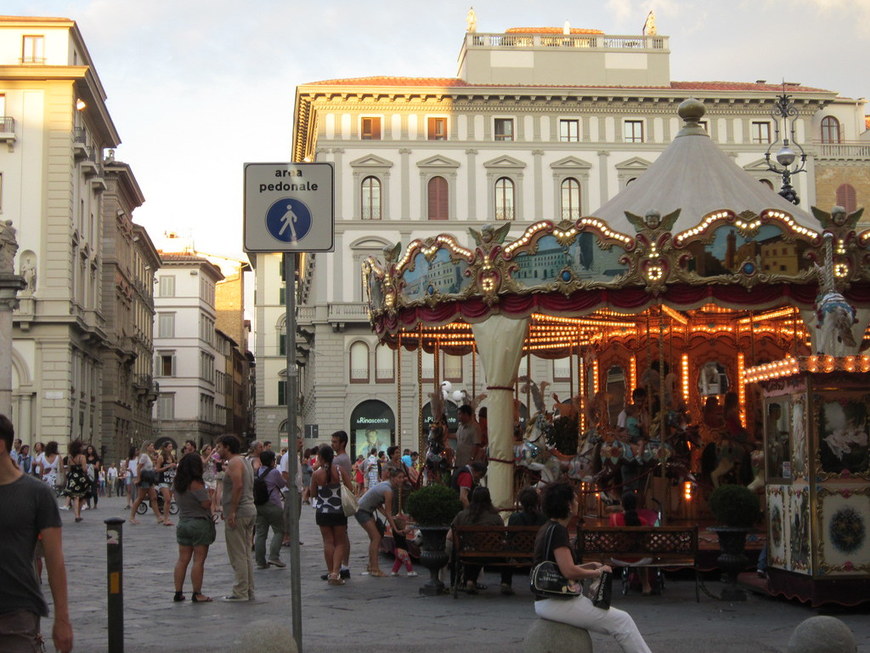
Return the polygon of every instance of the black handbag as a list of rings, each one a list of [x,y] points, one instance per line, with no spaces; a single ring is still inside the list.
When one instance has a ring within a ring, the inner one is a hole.
[[[592,584],[588,597],[592,602],[595,607],[605,610],[609,609],[611,604],[612,588],[612,572],[602,572],[596,583]]]
[[[546,560],[534,566],[530,573],[530,588],[533,594],[540,598],[547,598],[568,599],[582,595],[582,586],[577,582],[567,579],[560,571],[557,564],[551,560]],[[553,532],[555,525],[551,523],[546,547],[547,557],[552,557],[551,545]]]

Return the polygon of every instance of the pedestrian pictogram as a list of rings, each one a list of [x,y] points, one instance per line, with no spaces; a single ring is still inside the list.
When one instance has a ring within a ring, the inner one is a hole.
[[[311,227],[311,214],[307,206],[302,202],[293,198],[282,198],[274,203],[269,209],[266,216],[266,225],[272,236],[283,242],[294,243],[304,239]]]

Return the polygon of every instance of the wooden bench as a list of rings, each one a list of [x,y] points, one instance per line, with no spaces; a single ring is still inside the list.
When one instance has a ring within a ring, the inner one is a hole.
[[[520,568],[533,566],[535,539],[541,526],[457,526],[452,528],[453,548],[451,558],[451,578],[453,582],[453,594],[455,598],[463,581],[463,564]]]
[[[638,558],[640,563],[628,563],[628,567],[679,568],[692,568],[695,573],[695,585],[696,601],[699,601],[699,574],[697,565],[698,547],[698,526],[689,527],[669,526],[653,527],[649,526],[617,527],[578,527],[575,547],[578,563],[597,561],[616,566],[626,566],[625,559]],[[627,583],[627,579],[623,577],[623,583]]]

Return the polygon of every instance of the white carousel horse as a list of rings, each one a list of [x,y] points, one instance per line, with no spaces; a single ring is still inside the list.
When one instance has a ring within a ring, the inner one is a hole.
[[[763,449],[759,448],[752,451],[750,455],[751,465],[754,479],[747,487],[754,492],[763,491],[765,484],[765,453]]]
[[[833,356],[843,356],[854,354],[858,345],[852,332],[852,327],[857,321],[855,309],[846,300],[842,294],[834,291],[824,293],[817,302],[817,307],[816,311],[818,320],[817,327],[819,331],[817,345],[817,353]]]
[[[549,425],[545,415],[539,412],[531,420],[524,436],[523,457],[520,464],[530,470],[540,474],[542,483],[551,483],[557,481],[561,474],[561,462],[550,450],[547,444],[545,435]]]

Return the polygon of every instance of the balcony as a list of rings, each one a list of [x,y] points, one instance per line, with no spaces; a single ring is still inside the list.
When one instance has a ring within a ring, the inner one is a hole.
[[[615,36],[599,34],[541,34],[467,33],[465,47],[469,49],[485,48],[548,49],[592,49],[606,51],[643,50],[664,51],[668,49],[668,37],[655,35],[643,36]]]
[[[75,127],[73,133],[73,147],[75,160],[78,161],[89,158],[90,154],[90,149],[87,145],[86,133],[84,127]]]
[[[0,116],[0,142],[6,142],[10,152],[14,150],[14,144],[16,139],[15,134],[15,121],[13,117],[5,116]]]
[[[819,141],[814,141],[813,145],[816,152],[816,160],[846,160],[850,161],[861,160],[865,160],[870,164],[870,141],[845,141],[837,143],[823,143]]]

